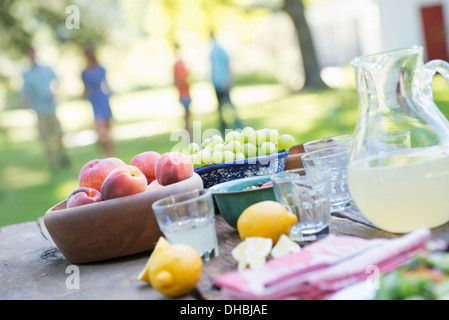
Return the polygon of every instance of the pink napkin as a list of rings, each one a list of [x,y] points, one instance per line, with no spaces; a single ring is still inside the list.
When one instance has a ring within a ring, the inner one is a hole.
[[[401,237],[393,239],[373,239],[369,240],[355,237],[330,235],[312,244],[305,247],[299,252],[277,259],[270,260],[264,265],[256,269],[248,269],[241,271],[234,271],[216,278],[215,282],[221,289],[222,299],[325,299],[336,292],[348,286],[368,279],[372,274],[367,268],[373,266],[381,273],[388,272],[408,262],[419,251],[426,249],[427,242],[431,234],[430,229],[419,229]]]

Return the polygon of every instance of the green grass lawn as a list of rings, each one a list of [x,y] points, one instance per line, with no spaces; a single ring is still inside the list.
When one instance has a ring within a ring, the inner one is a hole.
[[[95,144],[84,143],[81,132],[86,134],[92,131],[92,119],[89,107],[85,102],[71,101],[61,104],[61,117],[67,136],[71,136],[75,142],[68,150],[73,164],[66,170],[54,173],[49,170],[46,159],[39,141],[35,135],[34,122],[22,110],[10,111],[0,115],[0,124],[7,129],[0,133],[0,226],[35,220],[40,217],[53,205],[67,198],[70,192],[77,187],[78,172],[87,161],[101,157]],[[232,94],[240,116],[246,126],[257,128],[269,127],[293,135],[298,143],[321,137],[345,133],[352,133],[358,116],[358,102],[355,88],[348,88],[344,90],[303,91],[292,95],[281,85],[256,85],[235,88]],[[167,153],[178,142],[171,139],[171,131],[183,127],[183,110],[177,102],[176,93],[172,88],[164,88],[114,96],[113,110],[116,117],[114,127],[117,145],[117,156],[128,163],[135,154],[150,150]],[[193,91],[192,121],[201,121],[201,130],[218,127],[218,116],[207,85],[199,84]],[[435,83],[435,100],[444,114],[449,115],[449,90],[440,78]],[[209,94],[204,94],[207,89]]]

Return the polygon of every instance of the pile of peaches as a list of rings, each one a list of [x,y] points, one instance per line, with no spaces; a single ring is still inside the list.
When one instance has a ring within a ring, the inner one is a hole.
[[[79,187],[70,194],[67,199],[67,208],[69,208],[116,198],[122,197],[153,190],[190,178],[193,174],[194,170],[193,164],[191,160],[187,155],[177,152],[168,152],[161,155],[157,152],[153,151],[146,151],[133,157],[129,165],[119,158],[113,157],[101,159],[95,159],[88,162],[81,168],[78,178]]]

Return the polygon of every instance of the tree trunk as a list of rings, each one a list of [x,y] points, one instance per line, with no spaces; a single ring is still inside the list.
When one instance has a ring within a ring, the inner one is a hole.
[[[326,86],[320,76],[320,70],[311,34],[304,13],[304,6],[302,0],[285,0],[283,9],[293,20],[296,31],[302,57],[305,75],[305,81],[304,88],[325,88]]]

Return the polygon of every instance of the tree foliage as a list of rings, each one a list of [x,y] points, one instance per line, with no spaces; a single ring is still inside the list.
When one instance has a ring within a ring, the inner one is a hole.
[[[83,14],[81,22],[84,27],[77,29],[69,29],[65,26],[67,17],[66,8],[74,3],[73,1],[63,0],[38,0],[34,1],[24,0],[2,0],[0,3],[0,54],[8,57],[11,59],[18,59],[23,57],[26,47],[33,44],[33,42],[37,36],[46,35],[49,41],[55,41],[60,44],[70,42],[81,46],[91,43],[100,43],[106,40],[107,35],[105,21],[101,11],[96,11],[90,10],[91,3],[84,1],[80,1],[76,5],[80,7],[80,11]]]

